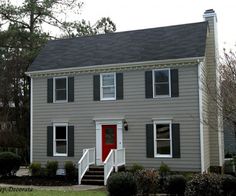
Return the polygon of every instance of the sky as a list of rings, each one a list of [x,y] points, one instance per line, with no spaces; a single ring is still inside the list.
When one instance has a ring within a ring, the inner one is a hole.
[[[235,49],[236,43],[236,0],[83,0],[84,4],[80,18],[83,18],[89,20],[93,23],[98,19],[104,16],[109,16],[116,25],[118,31],[123,31],[157,27],[165,26],[203,21],[203,14],[206,9],[214,9],[217,15],[218,23],[218,28],[219,48]]]

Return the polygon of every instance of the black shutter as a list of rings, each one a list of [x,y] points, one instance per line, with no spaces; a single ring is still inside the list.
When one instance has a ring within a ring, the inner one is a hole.
[[[171,96],[174,97],[178,97],[179,95],[179,84],[178,73],[178,69],[171,69]]]
[[[93,80],[93,89],[94,97],[94,101],[99,101],[100,99],[100,75],[94,75]]]
[[[53,126],[48,126],[47,129],[47,156],[53,156]]]
[[[153,88],[152,75],[152,71],[146,71],[145,74],[145,94],[146,96],[144,97],[149,98],[153,98]]]
[[[47,81],[47,101],[48,103],[52,103],[53,101],[53,78],[49,78]]]
[[[116,76],[116,99],[119,100],[123,99],[123,73],[117,73]]]
[[[180,125],[178,124],[172,124],[172,150],[173,158],[180,158]]]
[[[69,77],[68,80],[68,102],[74,102],[74,77]]]
[[[153,158],[154,156],[154,135],[153,128],[153,124],[146,124],[146,153],[148,158]]]
[[[74,126],[69,126],[68,129],[68,155],[69,157],[73,157],[74,155]]]

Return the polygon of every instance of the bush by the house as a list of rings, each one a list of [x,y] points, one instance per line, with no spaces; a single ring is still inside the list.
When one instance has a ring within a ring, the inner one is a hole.
[[[189,182],[187,182],[185,194],[185,196],[220,196],[222,195],[221,182],[221,176],[213,173],[209,173],[211,174],[198,174],[193,177]]]
[[[158,171],[159,171],[160,176],[162,176],[163,177],[168,175],[169,173],[170,175],[170,171],[171,171],[168,165],[162,162],[160,166]]]
[[[135,179],[132,173],[128,172],[118,172],[120,173],[115,173],[111,175],[108,179],[107,184],[107,191],[109,192],[109,196],[133,196],[137,194],[137,187]]]
[[[41,174],[42,167],[41,169],[41,163],[35,162],[33,162],[30,166],[29,168],[32,176],[40,176]]]
[[[224,173],[227,174],[234,174],[235,173],[234,162],[233,160],[226,160],[224,163]]]
[[[235,196],[236,194],[236,178],[230,175],[223,175],[221,179],[222,183],[221,181],[222,185],[222,189],[224,193],[224,195],[231,196]]]
[[[55,177],[56,175],[56,174],[58,167],[58,162],[56,161],[48,161],[46,165],[46,175],[49,177]]]
[[[1,152],[0,155],[0,176],[6,176],[15,175],[15,173],[19,170],[21,162],[21,157],[11,152]]]
[[[144,167],[142,165],[135,163],[131,166],[130,171],[130,172],[135,173],[139,171],[144,169]]]
[[[64,166],[65,170],[67,179],[72,180],[76,177],[76,170],[77,172],[75,164],[71,161],[67,161],[67,163],[66,161]]]
[[[211,173],[222,174],[222,167],[220,166],[210,166],[209,169],[210,174]]]
[[[137,172],[135,176],[136,176],[136,179],[138,188],[138,192],[143,195],[147,195],[151,193],[157,193],[158,189],[158,185],[159,179],[158,171],[154,169],[145,169]]]
[[[169,194],[182,195],[184,195],[186,184],[186,178],[182,175],[169,175],[171,176],[167,176],[165,182],[164,181],[165,192]]]

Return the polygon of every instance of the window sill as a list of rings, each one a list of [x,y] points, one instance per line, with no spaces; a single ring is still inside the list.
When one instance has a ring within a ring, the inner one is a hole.
[[[67,100],[64,100],[60,101],[55,101],[52,103],[68,103],[68,101]]]
[[[153,96],[154,99],[158,99],[167,98],[171,98],[171,95],[164,95],[162,96]]]
[[[115,101],[117,99],[115,98],[103,98],[99,101]]]
[[[57,157],[67,157],[69,155],[65,154],[55,154],[52,156]]]
[[[173,158],[172,155],[155,155],[155,158]]]

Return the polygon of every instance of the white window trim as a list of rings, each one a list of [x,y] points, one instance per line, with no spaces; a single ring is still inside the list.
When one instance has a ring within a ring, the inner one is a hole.
[[[60,156],[64,157],[68,156],[68,123],[54,123],[53,126],[53,156]],[[58,127],[59,126],[65,126],[66,128],[66,153],[56,153],[56,127]]]
[[[112,73],[101,73],[100,76],[100,97],[101,99],[99,100],[116,100],[116,73],[114,72]],[[104,98],[103,95],[103,80],[102,80],[104,75],[113,75],[114,77],[114,97],[110,98]]]
[[[153,122],[154,130],[153,128],[154,132],[154,157],[159,158],[171,158],[173,157],[172,148],[172,121],[170,120],[161,120],[159,121],[155,121]],[[159,124],[169,124],[170,130],[170,154],[157,154],[156,136],[156,125]]]
[[[153,98],[166,98],[171,97],[171,79],[170,68],[167,68],[163,69],[156,69],[152,70],[152,79],[153,93]],[[161,71],[164,70],[168,70],[169,74],[169,94],[167,95],[156,95],[155,84],[155,71]]]
[[[53,102],[56,103],[63,103],[68,102],[68,77],[66,76],[62,76],[64,77],[53,77]],[[56,94],[55,92],[56,88],[56,79],[64,79],[65,77],[66,81],[66,100],[56,100]]]

